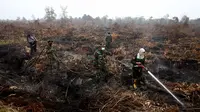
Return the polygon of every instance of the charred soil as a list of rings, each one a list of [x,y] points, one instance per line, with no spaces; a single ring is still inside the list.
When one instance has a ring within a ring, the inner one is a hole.
[[[147,78],[148,84],[147,88],[143,88],[136,90],[130,90],[126,84],[131,78],[131,69],[130,60],[137,52],[138,48],[143,47],[147,50],[147,68],[170,89],[186,106],[186,111],[197,112],[200,106],[200,86],[199,82],[200,78],[199,74],[199,60],[198,56],[194,58],[189,53],[179,57],[179,49],[169,48],[169,44],[173,44],[170,38],[163,40],[163,47],[157,42],[160,40],[149,41],[153,38],[143,38],[141,33],[126,33],[129,32],[126,28],[121,28],[113,34],[113,41],[111,51],[113,55],[107,57],[107,63],[106,65],[108,72],[102,74],[99,70],[93,67],[93,53],[97,45],[103,45],[103,39],[104,31],[100,28],[93,29],[96,31],[87,30],[83,32],[78,28],[76,29],[66,29],[66,32],[54,29],[53,31],[57,32],[62,36],[56,36],[57,33],[53,34],[52,32],[43,29],[43,33],[36,30],[35,33],[39,36],[41,36],[38,51],[34,57],[30,60],[23,60],[25,49],[18,44],[12,44],[0,45],[0,56],[1,60],[0,71],[0,98],[3,105],[10,105],[16,108],[20,107],[19,111],[46,112],[95,112],[120,112],[141,111],[156,112],[154,111],[173,112],[181,111],[182,107],[156,82],[144,71]],[[54,45],[60,65],[59,67],[54,63],[50,69],[48,66],[46,55],[45,53],[41,53],[46,44],[46,40],[50,40],[48,39],[54,40]],[[198,54],[196,43],[199,38],[189,39],[193,44],[195,51],[192,51],[192,48],[185,48],[189,51]],[[45,33],[51,32],[52,34],[45,37]],[[179,41],[187,40],[188,38],[183,38]],[[179,44],[179,48],[185,45]],[[23,61],[24,65],[20,65]],[[100,78],[97,77],[100,73]]]

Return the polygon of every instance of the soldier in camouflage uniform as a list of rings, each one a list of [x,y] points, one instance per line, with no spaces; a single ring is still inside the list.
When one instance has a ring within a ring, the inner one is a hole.
[[[145,51],[142,47],[139,51],[139,52],[131,61],[131,62],[133,65],[132,72],[134,73],[132,74],[133,80],[133,88],[136,89],[138,84],[139,87],[141,84],[141,83],[146,84],[145,79],[142,72],[143,72],[143,70],[145,62],[145,58],[144,53],[145,55]]]
[[[112,36],[110,32],[109,31],[106,35],[105,42],[106,40],[106,48],[107,50],[111,48]]]
[[[107,71],[106,66],[106,55],[108,55],[109,54],[110,56],[110,53],[106,51],[104,47],[100,47],[102,48],[99,48],[95,51],[94,56],[95,57],[94,64],[95,67],[100,70],[100,72],[98,76],[97,77],[99,80],[102,76],[104,79],[105,82],[106,80]]]
[[[54,49],[52,45],[53,45],[53,41],[49,40],[48,42],[48,46],[46,47],[46,51],[47,57],[49,61],[47,62],[49,62],[48,65],[52,67],[53,67],[54,62],[56,62],[59,69],[59,60],[57,58],[56,53],[55,55],[56,50]]]
[[[94,62],[95,60],[94,65],[95,67],[101,69],[101,70],[105,70],[105,49],[103,46],[102,48],[98,48],[95,52],[94,55],[95,59]]]

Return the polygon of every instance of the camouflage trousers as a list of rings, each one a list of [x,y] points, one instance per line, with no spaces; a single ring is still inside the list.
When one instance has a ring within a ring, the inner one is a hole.
[[[59,60],[55,59],[57,58],[53,56],[48,56],[47,59],[48,59],[47,64],[47,69],[54,70],[52,69],[56,69],[59,70],[60,66]]]
[[[97,74],[96,75],[96,82],[98,83],[102,83],[107,82],[107,76],[108,72],[106,71],[98,70]]]
[[[105,45],[106,49],[110,49],[111,47],[111,42],[106,42],[106,47]]]
[[[97,65],[96,66],[97,70],[98,68],[96,75],[96,79],[98,83],[101,82],[107,82],[107,79],[106,79],[108,72],[106,68],[105,63],[101,63]]]

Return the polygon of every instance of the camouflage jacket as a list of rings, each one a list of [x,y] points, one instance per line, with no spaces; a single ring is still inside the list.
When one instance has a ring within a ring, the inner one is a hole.
[[[49,58],[53,58],[56,59],[56,55],[55,54],[56,50],[51,46],[49,46],[46,48],[46,52]]]
[[[95,59],[102,60],[106,57],[104,56],[106,56],[104,51],[100,50],[96,50],[94,54],[95,58]]]
[[[108,42],[112,42],[112,37],[113,36],[110,35],[106,36],[106,37],[105,41]]]

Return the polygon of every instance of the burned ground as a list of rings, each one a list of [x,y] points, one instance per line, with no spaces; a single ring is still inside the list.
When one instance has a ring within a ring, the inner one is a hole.
[[[1,100],[5,106],[11,104],[15,107],[20,107],[21,111],[30,111],[37,112],[50,111],[66,112],[71,111],[75,112],[80,111],[88,112],[93,111],[110,112],[145,111],[163,111],[174,112],[179,111],[182,109],[176,101],[167,93],[145,72],[149,84],[147,89],[144,90],[130,91],[125,83],[131,78],[131,67],[130,60],[137,52],[140,47],[144,47],[147,51],[147,63],[146,65],[150,71],[164,83],[179,99],[185,103],[187,111],[199,111],[194,109],[200,107],[199,84],[200,77],[199,74],[199,59],[197,55],[195,58],[189,54],[198,55],[199,51],[196,51],[199,38],[188,39],[188,37],[184,37],[179,40],[184,42],[184,44],[178,43],[179,47],[175,47],[172,45],[169,49],[169,45],[174,43],[173,39],[169,38],[166,36],[157,36],[159,39],[148,37],[149,38],[143,37],[144,33],[141,31],[138,33],[125,28],[121,28],[115,31],[112,51],[113,55],[108,57],[107,66],[109,73],[107,76],[107,82],[97,81],[96,76],[99,72],[98,70],[93,67],[92,61],[93,57],[92,55],[96,47],[104,44],[103,40],[104,32],[103,28],[98,28],[93,31],[86,29],[83,31],[78,28],[73,29],[59,30],[51,29],[33,32],[39,37],[39,46],[37,55],[31,60],[26,62],[22,70],[22,71],[5,68],[5,65],[15,66],[19,63],[13,60],[9,63],[6,61],[1,61],[1,74],[0,78],[1,92],[0,94]],[[54,41],[54,46],[57,50],[58,57],[61,61],[59,70],[54,64],[52,70],[46,68],[46,58],[44,53],[40,54],[49,39]],[[23,54],[22,47],[18,49],[19,44],[15,45],[4,45],[0,46],[0,55],[2,60],[10,60],[13,56],[17,58]],[[186,53],[182,56],[179,56],[180,49],[177,48],[185,48],[185,51],[191,51],[192,53]],[[190,46],[195,46],[192,48],[184,47],[186,42],[190,43]],[[5,31],[1,33],[6,35]],[[21,45],[25,45],[23,41]],[[19,29],[14,32],[18,32]]]

